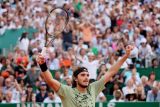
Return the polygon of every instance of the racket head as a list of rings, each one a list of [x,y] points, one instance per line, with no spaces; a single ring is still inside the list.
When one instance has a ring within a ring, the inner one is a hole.
[[[65,28],[68,23],[69,20],[69,16],[68,12],[64,9],[60,7],[55,7],[57,8],[53,8],[49,13],[46,19],[45,26],[46,34],[47,38],[51,38],[53,39],[57,37],[55,36],[58,36]]]

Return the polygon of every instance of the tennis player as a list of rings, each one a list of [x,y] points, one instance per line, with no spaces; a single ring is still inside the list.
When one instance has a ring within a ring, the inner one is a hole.
[[[125,50],[126,52],[120,60],[110,68],[108,72],[105,73],[105,74],[101,79],[90,84],[89,83],[89,73],[87,69],[83,67],[78,68],[77,70],[73,72],[73,87],[72,87],[65,85],[62,84],[53,78],[50,72],[47,67],[44,56],[43,56],[40,54],[38,55],[37,60],[42,72],[42,76],[48,85],[58,94],[61,99],[63,106],[64,107],[95,107],[95,103],[97,95],[106,87],[104,85],[109,81],[111,77],[115,75],[118,71],[119,69],[129,56],[134,47],[130,45],[128,45]]]

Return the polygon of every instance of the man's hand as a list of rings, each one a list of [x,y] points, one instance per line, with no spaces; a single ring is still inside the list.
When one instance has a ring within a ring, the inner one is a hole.
[[[125,55],[128,56],[130,56],[131,52],[134,48],[134,46],[130,45],[128,45],[125,50],[126,51]]]
[[[37,58],[36,59],[37,63],[40,65],[45,63],[46,61],[45,62],[45,58],[42,54],[38,54]]]

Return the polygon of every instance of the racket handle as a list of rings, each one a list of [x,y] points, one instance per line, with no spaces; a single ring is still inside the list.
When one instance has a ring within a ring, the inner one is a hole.
[[[46,47],[43,47],[41,53],[44,57],[46,57],[46,53],[47,49]]]

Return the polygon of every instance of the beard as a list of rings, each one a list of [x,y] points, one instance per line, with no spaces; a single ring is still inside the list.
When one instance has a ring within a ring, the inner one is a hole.
[[[79,82],[78,81],[78,85],[83,88],[87,88],[88,86],[89,85],[84,85]]]

